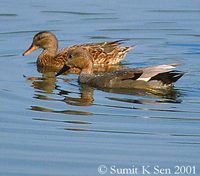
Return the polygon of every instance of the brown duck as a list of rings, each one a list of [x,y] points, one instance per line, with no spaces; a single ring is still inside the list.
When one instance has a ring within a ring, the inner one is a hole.
[[[109,73],[105,73],[96,75],[93,72],[93,61],[92,57],[89,52],[80,48],[76,48],[68,50],[67,58],[66,62],[64,66],[56,75],[57,76],[61,74],[70,68],[79,68],[81,71],[78,79],[79,83],[88,85],[99,88],[122,88],[147,89],[166,89],[171,88],[176,81],[183,76],[184,72],[176,71],[175,68],[178,64],[174,64],[160,65],[151,67],[141,68],[132,68],[115,71]]]
[[[23,56],[25,56],[38,49],[38,48],[42,48],[43,49],[42,53],[38,56],[37,63],[38,67],[48,67],[61,68],[63,67],[69,50],[78,48],[80,47],[88,52],[89,52],[92,57],[92,60],[93,64],[98,65],[98,64],[105,65],[117,64],[118,63],[123,59],[129,50],[135,47],[136,46],[125,46],[127,47],[120,46],[121,42],[119,39],[119,41],[115,41],[98,43],[92,43],[76,45],[70,46],[61,50],[58,51],[58,41],[55,35],[52,33],[48,31],[43,31],[38,33],[34,36],[33,41],[30,47],[23,54]]]

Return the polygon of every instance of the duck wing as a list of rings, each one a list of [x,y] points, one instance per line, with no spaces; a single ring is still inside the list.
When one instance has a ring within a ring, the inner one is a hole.
[[[127,69],[116,71],[113,72],[95,76],[90,82],[91,85],[97,87],[118,88],[143,88],[147,87],[156,88],[168,87],[170,86],[180,78],[182,77],[184,73],[179,71],[174,70],[176,69],[177,64],[169,64],[167,65],[160,65],[152,67],[142,68],[137,68]]]
[[[103,42],[95,43],[91,43],[75,45],[70,46],[59,51],[56,57],[57,58],[66,59],[67,57],[68,50],[75,49],[80,47],[83,49],[88,51],[91,55],[93,59],[93,63],[96,64],[103,64],[107,65],[116,64],[120,62],[131,49],[135,47],[135,45],[129,46],[121,46],[122,41],[125,41],[123,40],[116,40],[118,41]]]

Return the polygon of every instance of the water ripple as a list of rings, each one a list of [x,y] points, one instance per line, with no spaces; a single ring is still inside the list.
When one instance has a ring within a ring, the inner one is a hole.
[[[199,9],[190,9],[192,10],[184,9],[179,10],[181,9],[177,9],[171,10],[173,9],[166,10],[168,9],[164,9],[160,10],[149,10],[149,12],[165,13],[199,13],[200,11]]]
[[[24,31],[16,31],[4,32],[0,32],[0,35],[11,34],[20,34],[33,33],[33,34],[41,31],[39,30],[28,30]],[[53,32],[54,31],[59,31],[57,30],[52,30],[48,29]]]
[[[8,17],[19,16],[16,14],[8,14],[4,13],[6,14],[0,14],[0,18],[1,16],[4,17],[4,16]]]
[[[72,124],[77,124],[81,125],[79,124],[88,125],[93,123],[81,121],[64,120],[63,121],[59,120],[54,120],[50,119],[52,120],[45,118],[33,118],[33,120],[43,121],[52,122],[58,122]]]
[[[69,11],[42,11],[40,12],[46,13],[50,13],[65,14],[69,14],[83,16],[83,15],[87,16],[100,15],[108,15],[109,14],[109,15],[113,13],[104,13],[89,12],[83,12]]]
[[[66,114],[79,115],[93,115],[93,113],[81,111],[71,110],[62,110],[58,111],[60,110],[55,110],[39,106],[31,106],[31,108],[29,108],[30,110],[37,111],[47,112],[58,113]]]

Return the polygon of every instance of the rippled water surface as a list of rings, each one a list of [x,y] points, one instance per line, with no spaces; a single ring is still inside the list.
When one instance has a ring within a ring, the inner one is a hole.
[[[142,167],[150,166],[150,175],[155,175],[153,166],[170,169],[171,175],[175,175],[175,166],[192,166],[193,175],[200,175],[200,64],[200,1],[196,0],[191,1],[187,0],[178,1],[170,0],[119,0],[111,1],[93,0],[83,1],[79,0],[59,1],[47,0],[43,1],[25,0],[14,1],[8,0],[0,0],[0,96],[0,176],[76,176],[83,175],[88,176],[101,175],[132,175],[128,173],[117,173],[116,168],[138,168],[137,176],[142,175]],[[73,44],[123,39],[127,39],[124,45],[137,44],[136,48],[129,53],[122,64],[129,67],[139,67],[170,63],[181,63],[179,69],[187,73],[177,83],[172,94],[165,96],[161,96],[143,92],[115,90],[100,90],[85,86],[80,86],[77,82],[77,75],[69,75],[56,78],[52,72],[41,73],[37,68],[35,62],[40,51],[37,51],[26,57],[22,57],[22,53],[28,48],[35,33],[43,30],[50,30],[58,37],[60,48]],[[189,175],[183,171],[182,175]],[[104,165],[98,169],[99,165]]]

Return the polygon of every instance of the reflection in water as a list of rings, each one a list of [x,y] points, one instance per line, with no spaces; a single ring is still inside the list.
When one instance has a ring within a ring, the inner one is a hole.
[[[52,98],[49,96],[47,96],[47,94],[52,95],[54,90],[58,90],[59,91],[58,95],[63,96],[63,95],[67,95],[72,92],[64,90],[59,89],[56,84],[56,81],[55,72],[50,69],[45,69],[47,68],[43,69],[42,77],[26,77],[26,79],[32,81],[32,86],[36,91],[34,92],[38,92],[32,97],[40,100],[57,101],[62,101],[66,103],[75,105],[80,106],[87,106],[92,104],[93,100],[93,95],[92,97],[93,92],[90,88],[90,91],[84,91],[85,88],[80,88],[81,94],[81,99],[69,97],[65,97],[64,100],[63,100]],[[44,107],[38,106],[31,106],[31,108],[30,109],[35,111],[50,112],[67,114],[80,115],[93,115],[93,113],[83,111],[73,110],[61,110],[61,111]],[[69,82],[73,79],[65,79],[64,82]]]
[[[55,83],[56,81],[54,74],[54,72],[52,76],[52,72],[48,72],[50,73],[43,73],[43,79],[39,78],[33,81],[32,85],[36,90],[42,90],[44,91],[42,92],[46,94],[41,94],[37,92],[37,94],[35,94],[34,98],[42,100],[55,101],[61,101],[74,106],[89,106],[93,105],[94,98],[93,97],[94,88],[91,87],[87,85],[80,85],[79,89],[80,93],[80,97],[78,98],[69,96],[70,92],[69,91],[60,89]],[[144,104],[169,103],[181,103],[181,100],[179,99],[178,98],[180,94],[177,90],[172,89],[167,91],[161,92],[157,92],[138,90],[130,89],[132,90],[126,89],[104,89],[103,91],[114,93],[134,95],[134,99],[129,98],[125,98],[107,97],[107,99],[114,101],[118,101],[122,102],[138,104]],[[39,106],[31,106],[31,108],[30,109],[35,111],[50,112],[67,114],[82,115],[93,115],[93,113],[84,111],[72,110],[57,110]],[[138,107],[140,108],[135,107],[135,109],[155,111],[160,111],[177,112],[177,110],[171,110],[164,109],[166,110],[144,107],[146,108]],[[56,94],[65,98],[62,99],[57,99],[44,95],[48,94],[53,93],[54,89],[58,90],[60,92]],[[117,108],[123,108],[128,109],[131,108],[127,106],[121,107],[123,106],[119,106],[103,105],[102,104],[98,106],[103,106]],[[157,99],[141,98],[135,98],[135,96],[146,96],[155,98]],[[64,79],[64,82],[69,82],[69,80]]]
[[[160,99],[159,100],[157,99],[152,99],[154,100],[150,99],[137,99],[123,98],[107,97],[107,99],[115,101],[125,102],[127,103],[142,104],[148,104],[146,103],[150,104],[163,103],[181,103],[181,100],[177,100],[163,99],[164,100]]]
[[[75,97],[73,92],[66,90],[61,89],[56,83],[55,70],[48,68],[38,68],[39,71],[42,72],[42,77],[30,77],[26,79],[32,81],[32,86],[36,91],[34,98],[41,100],[53,101],[57,101],[67,103],[68,105],[79,106],[92,106],[94,101],[93,92],[94,92],[94,88],[87,85],[79,85],[79,94],[78,92],[79,97]],[[152,89],[148,90],[128,89],[101,89],[102,91],[109,92],[111,96],[106,98],[113,101],[116,101],[135,104],[144,104],[177,103],[181,103],[180,96],[181,95],[179,91],[172,88],[173,89],[156,90]],[[30,109],[35,111],[50,112],[66,114],[81,115],[92,115],[95,113],[85,111],[73,110],[70,109],[66,110],[58,110],[50,108],[39,106],[31,106]],[[158,111],[177,112],[177,110],[172,109],[168,109],[162,110],[161,108],[133,107],[131,105],[131,109],[144,110],[154,111]],[[118,65],[107,67],[98,67],[95,72],[103,72],[116,70],[124,66]],[[97,106],[130,109],[130,107],[126,105],[125,106],[113,105],[108,105],[104,104],[94,104]],[[115,96],[115,94],[135,95],[131,98],[120,98]],[[62,98],[52,98],[50,94],[53,94],[54,90],[58,91],[57,95]],[[61,79],[66,83],[72,83],[70,82],[75,79],[69,79],[65,79]],[[74,96],[70,96],[71,93]]]
[[[77,124],[88,125],[93,123],[81,121],[64,120],[63,121],[61,120],[54,120],[50,119],[52,120],[45,118],[33,118],[33,120],[43,121],[54,122],[68,123],[71,124]]]
[[[156,98],[167,99],[169,99],[165,101],[168,102],[174,102],[180,103],[180,99],[179,101],[178,99],[181,95],[179,91],[173,88],[169,88],[171,89],[144,89],[146,90],[138,89],[104,89],[102,90],[108,92],[112,93],[123,94],[132,95],[143,96],[147,96]],[[141,103],[142,105],[142,102]]]
[[[158,135],[157,133],[141,132],[127,131],[123,131],[107,130],[101,130],[95,129],[79,128],[64,128],[64,130],[75,131],[89,132],[102,133],[106,133],[121,134],[126,134],[141,135]]]
[[[42,92],[44,92],[48,94],[54,93],[52,92],[55,90],[56,86],[55,84],[56,80],[55,76],[55,72],[45,72],[47,73],[43,73],[42,76],[43,77],[26,77],[27,80],[32,81],[32,87],[38,90],[42,90]]]
[[[156,98],[158,99],[130,99],[111,97],[106,97],[109,99],[114,101],[118,101],[131,103],[140,104],[145,104],[149,103],[153,104],[158,103],[181,103],[182,101],[183,100],[179,99],[180,94],[178,90],[173,89],[167,90],[153,91],[152,90],[150,91],[134,89],[103,89],[103,91],[108,92],[120,94],[132,95],[137,96],[146,96]],[[87,106],[92,105],[93,100],[94,102],[93,94],[94,88],[87,85],[80,85],[80,98],[75,98],[66,96],[64,100],[63,101],[69,104],[79,106]]]
[[[63,101],[66,103],[73,105],[80,106],[88,106],[92,105],[94,99],[93,98],[93,91],[94,91],[92,87],[85,85],[81,85],[80,88],[80,98],[77,98],[66,96]]]
[[[80,115],[93,115],[93,113],[81,111],[69,110],[64,110],[58,111],[60,110],[55,110],[39,106],[31,106],[30,110],[38,111],[47,112],[60,113],[65,114]]]
[[[163,92],[157,91],[156,90],[152,92],[152,90],[148,91],[144,90],[136,90],[138,89],[127,90],[127,92],[126,92],[123,90],[115,90],[111,89],[113,90],[106,90],[113,93],[123,94],[134,95],[140,96],[151,97],[151,99],[149,98],[143,99],[145,98],[130,99],[132,98],[125,98],[107,97],[107,98],[114,101],[118,101],[122,102],[138,104],[144,104],[151,103],[149,104],[164,103],[180,103],[183,101],[179,98],[180,96],[180,92],[177,90],[173,89],[167,90]]]

